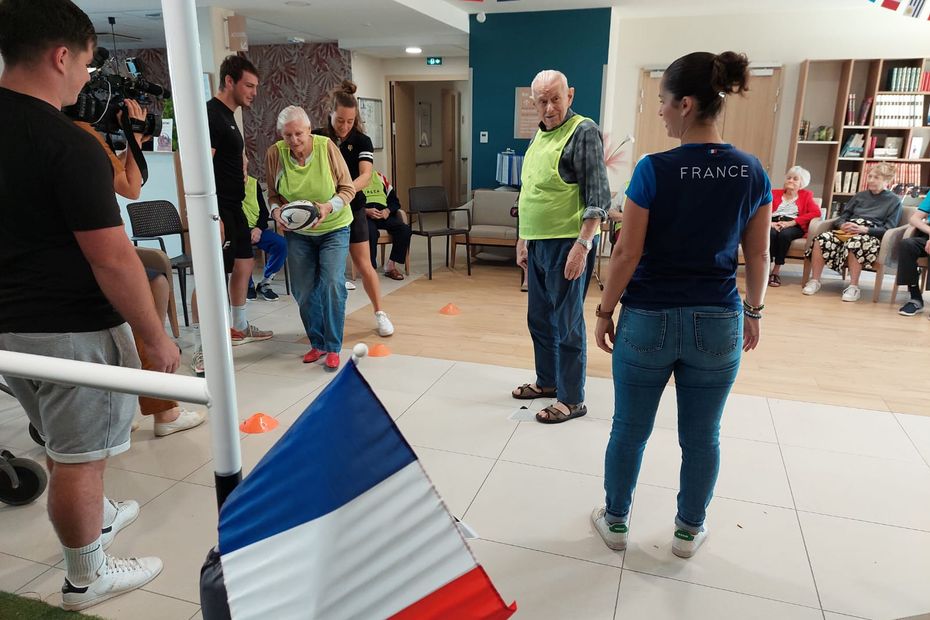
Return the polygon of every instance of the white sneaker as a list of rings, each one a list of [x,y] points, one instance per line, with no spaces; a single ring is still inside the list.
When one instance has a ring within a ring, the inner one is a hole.
[[[861,296],[861,292],[860,288],[856,285],[850,285],[843,291],[842,298],[843,302],[858,302]]]
[[[813,295],[820,291],[823,286],[819,280],[811,279],[803,286],[802,293],[805,295]]]
[[[380,336],[384,337],[391,336],[394,332],[394,327],[387,314],[383,311],[379,311],[375,313],[375,317],[377,325],[377,331]]]
[[[139,505],[135,500],[119,501],[109,500],[113,506],[117,509],[116,515],[111,525],[102,529],[101,534],[101,545],[105,551],[113,541],[118,532],[128,526],[136,520],[139,514]]]
[[[179,415],[174,421],[166,423],[154,423],[154,432],[156,437],[163,437],[175,433],[194,428],[202,424],[206,418],[206,413],[201,411],[192,411],[181,408]]]
[[[345,284],[346,289],[351,291],[352,290],[356,290],[357,288],[356,284],[354,282],[350,281],[346,281]]]
[[[66,578],[62,590],[62,608],[66,610],[82,610],[114,597],[144,586],[155,578],[161,571],[163,567],[162,561],[156,557],[130,558],[116,558],[108,555],[105,562],[97,572],[98,578],[90,584],[82,587],[74,586]]]
[[[202,349],[198,347],[195,351],[192,358],[190,366],[192,371],[199,376],[204,376],[204,358]]]
[[[707,529],[705,525],[700,533],[694,534],[686,530],[679,528],[675,530],[672,546],[672,553],[677,556],[683,558],[689,558],[693,556],[701,546],[707,537]]]
[[[619,551],[626,550],[628,539],[628,523],[622,523],[608,524],[606,520],[606,507],[600,507],[594,509],[591,516],[592,522],[598,532],[607,546],[611,549]]]

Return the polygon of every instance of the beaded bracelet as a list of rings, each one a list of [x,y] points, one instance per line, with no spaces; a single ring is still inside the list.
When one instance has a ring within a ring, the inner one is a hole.
[[[766,306],[763,304],[759,306],[754,306],[750,304],[744,300],[743,303],[744,310],[747,310],[754,313],[760,313]]]
[[[748,309],[744,309],[744,315],[750,318],[756,319],[759,320],[762,318],[762,314],[758,312],[754,312]]]

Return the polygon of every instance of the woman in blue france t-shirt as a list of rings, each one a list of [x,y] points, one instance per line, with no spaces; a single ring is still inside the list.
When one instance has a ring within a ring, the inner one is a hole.
[[[600,348],[613,354],[615,409],[605,463],[606,506],[597,508],[592,515],[594,525],[610,549],[625,549],[632,498],[645,447],[665,385],[674,373],[677,394],[679,438],[683,453],[672,552],[681,557],[691,557],[706,538],[705,513],[712,496],[719,468],[719,429],[722,412],[738,370],[742,352],[754,349],[759,340],[761,315],[768,274],[768,249],[772,194],[767,175],[757,158],[723,142],[715,124],[727,96],[747,91],[748,61],[743,54],[697,52],[678,59],[665,70],[660,88],[660,111],[670,137],[680,139],[681,147],[648,156],[638,163],[628,188],[621,239],[610,260],[609,273],[597,312],[596,338]],[[742,243],[746,264],[746,299],[741,300],[736,284],[738,245]],[[612,316],[621,297],[623,304],[616,332]]]

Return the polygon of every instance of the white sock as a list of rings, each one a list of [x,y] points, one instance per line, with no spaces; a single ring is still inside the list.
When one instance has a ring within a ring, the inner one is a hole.
[[[238,331],[245,331],[248,327],[248,321],[246,313],[246,305],[240,306],[231,306],[232,314],[232,327]]]
[[[271,283],[274,277],[273,273],[271,276],[263,278],[260,283],[260,285],[267,285]]]
[[[195,351],[202,350],[202,340],[199,322],[191,325],[193,329],[194,342],[195,346]]]
[[[112,525],[117,515],[118,510],[116,506],[111,500],[104,496],[103,501],[103,516],[102,527],[106,528]]]
[[[67,579],[74,586],[83,587],[88,585],[98,578],[97,572],[106,561],[106,557],[99,537],[86,547],[76,548],[62,547],[65,562]]]

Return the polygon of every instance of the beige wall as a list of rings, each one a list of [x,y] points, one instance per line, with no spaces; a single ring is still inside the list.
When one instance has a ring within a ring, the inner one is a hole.
[[[642,67],[668,64],[676,58],[693,51],[722,51],[730,49],[747,53],[751,61],[780,63],[784,66],[784,79],[777,125],[774,170],[785,169],[791,134],[800,62],[810,59],[917,57],[930,58],[930,24],[925,20],[911,19],[863,2],[859,8],[843,10],[809,10],[760,14],[642,19],[620,18],[615,36],[613,28],[610,53],[613,89],[605,93],[605,130],[620,136],[635,132],[639,74]],[[611,173],[612,186],[616,188],[630,176],[628,167]]]
[[[385,132],[385,147],[374,151],[374,169],[387,173],[385,152],[388,148],[389,120],[389,102],[385,92],[383,60],[355,52],[351,52],[351,57],[353,78],[358,88],[356,96],[365,98],[380,99],[383,103],[384,116],[383,125]]]

